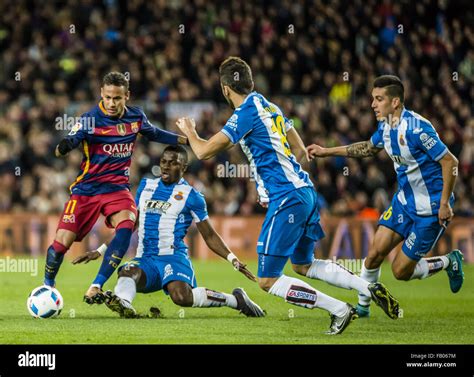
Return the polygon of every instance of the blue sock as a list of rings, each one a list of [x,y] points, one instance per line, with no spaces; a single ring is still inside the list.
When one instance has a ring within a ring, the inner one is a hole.
[[[121,228],[117,229],[114,237],[108,246],[104,256],[104,258],[98,273],[93,283],[102,287],[114,272],[119,265],[129,246],[132,234],[132,230],[127,228]]]
[[[65,246],[56,241],[54,241],[52,245],[48,248],[45,267],[45,271],[44,284],[53,287],[55,286],[55,278],[63,261],[65,253],[68,250]]]

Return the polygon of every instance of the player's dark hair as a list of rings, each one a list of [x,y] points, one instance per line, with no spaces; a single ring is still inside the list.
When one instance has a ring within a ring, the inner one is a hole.
[[[252,76],[252,72],[250,67],[245,61],[238,57],[230,56],[221,63],[219,70],[220,78],[222,85],[229,86],[232,90],[241,95],[246,95],[250,93],[254,88],[254,84]]]
[[[129,89],[129,82],[125,75],[123,73],[117,72],[109,72],[103,77],[102,86],[109,85],[119,86],[124,86],[127,92]]]
[[[402,82],[398,76],[392,75],[384,75],[377,77],[374,81],[373,88],[382,88],[386,89],[387,95],[391,98],[398,97],[401,103],[404,104],[404,87]]]
[[[188,163],[188,157],[186,149],[181,146],[177,145],[176,146],[170,145],[164,149],[163,153],[168,152],[174,152],[181,156],[183,162],[186,164]]]

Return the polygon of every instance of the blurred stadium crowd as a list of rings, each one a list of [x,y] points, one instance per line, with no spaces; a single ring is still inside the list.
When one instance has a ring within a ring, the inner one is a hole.
[[[218,66],[229,55],[239,55],[251,64],[257,90],[279,105],[296,126],[306,144],[315,142],[329,147],[369,139],[376,125],[370,106],[371,81],[379,74],[391,73],[401,77],[406,86],[406,106],[431,120],[441,137],[460,161],[460,176],[456,184],[456,216],[474,216],[474,120],[472,116],[474,99],[474,18],[470,1],[380,1],[376,0],[334,1],[309,1],[293,0],[245,2],[234,0],[225,2],[165,0],[33,2],[22,0],[0,2],[0,49],[2,65],[0,72],[0,211],[55,213],[60,211],[68,196],[68,187],[75,179],[82,156],[80,151],[75,151],[65,160],[56,159],[53,152],[56,144],[66,132],[55,128],[55,119],[66,114],[77,116],[98,102],[101,78],[108,71],[130,72],[132,103],[142,103],[149,118],[160,127],[175,130],[174,119],[166,114],[166,104],[175,101],[213,101],[216,110],[203,112],[198,123],[199,132],[206,137],[219,131],[231,113],[220,92]],[[363,160],[336,158],[321,160],[308,166],[327,211],[332,214],[374,217],[387,206],[396,186],[392,162],[384,152],[374,158]],[[211,213],[248,215],[260,212],[253,183],[247,179],[219,178],[216,174],[217,165],[229,161],[237,164],[245,162],[239,148],[234,148],[212,160],[191,163],[187,179],[205,193]],[[130,181],[134,189],[142,176],[156,170],[161,147],[142,139],[136,147]]]

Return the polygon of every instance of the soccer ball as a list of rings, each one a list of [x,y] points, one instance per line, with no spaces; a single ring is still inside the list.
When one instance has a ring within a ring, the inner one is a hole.
[[[59,315],[63,307],[64,302],[62,297],[58,290],[48,286],[44,285],[34,289],[30,294],[27,301],[27,307],[29,312],[33,317],[38,318],[49,318],[54,317]]]

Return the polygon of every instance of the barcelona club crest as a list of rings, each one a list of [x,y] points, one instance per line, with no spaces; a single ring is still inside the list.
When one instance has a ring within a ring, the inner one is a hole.
[[[131,125],[131,129],[133,133],[137,133],[139,130],[138,122],[132,122]]]
[[[118,133],[122,136],[126,135],[126,133],[127,133],[125,124],[122,123],[117,125],[117,129]]]

